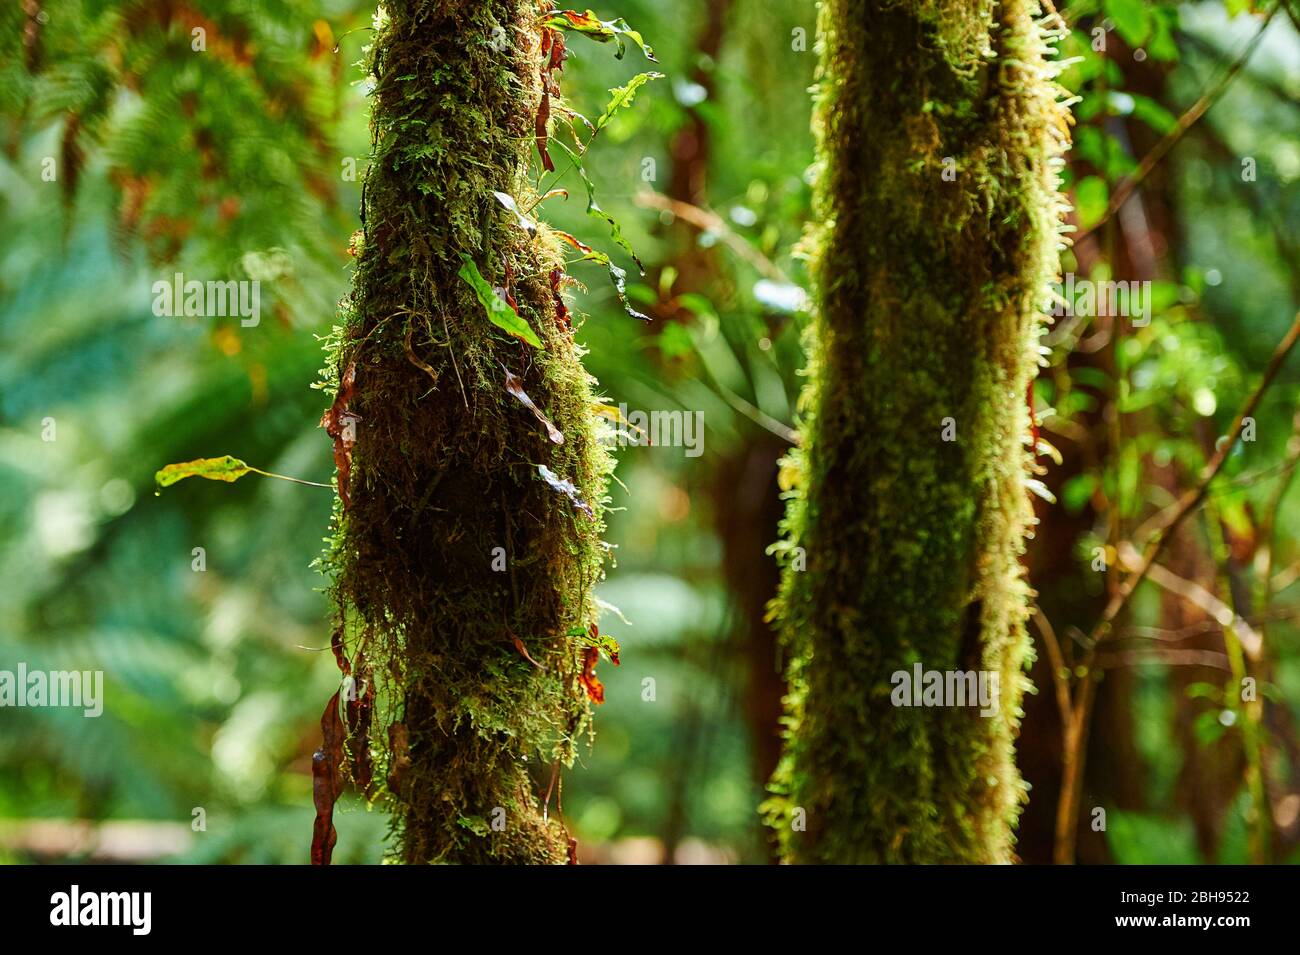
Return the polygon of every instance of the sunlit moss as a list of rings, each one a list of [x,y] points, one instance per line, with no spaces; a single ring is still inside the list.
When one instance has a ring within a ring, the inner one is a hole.
[[[1040,304],[1054,275],[1060,211],[1055,162],[1069,139],[1048,59],[1049,51],[1032,0],[823,1],[814,129],[818,139],[817,224],[807,239],[817,305],[810,337],[810,383],[802,398],[802,446],[785,464],[791,490],[782,551],[787,562],[776,613],[790,654],[787,743],[766,810],[788,860],[803,862],[1003,862],[1013,858],[1013,824],[1024,792],[1012,758],[1029,644],[1025,631],[1028,586],[1018,559],[1031,513],[1024,485],[1029,466],[1026,390],[1036,362]],[[1002,689],[998,716],[982,719],[973,708],[898,708],[890,703],[890,675],[918,663],[931,670],[997,670]],[[951,417],[956,440],[943,441],[943,419]]]

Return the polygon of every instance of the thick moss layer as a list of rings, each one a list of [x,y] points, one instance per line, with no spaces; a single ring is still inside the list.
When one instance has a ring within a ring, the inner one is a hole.
[[[768,809],[788,860],[803,862],[1005,862],[1013,857],[1013,824],[1024,793],[1012,757],[1029,646],[1024,627],[1028,588],[1018,559],[1031,513],[1024,484],[1030,465],[1026,392],[1036,360],[1038,313],[1055,268],[1060,212],[1055,166],[1069,136],[1031,0],[823,0],[821,11],[821,65],[814,125],[818,140],[817,227],[808,239],[816,300],[802,446],[786,463],[792,491],[786,525],[788,545],[806,550],[806,570],[790,558],[776,607],[790,655],[789,736]],[[919,662],[928,670],[989,670],[1000,674],[1000,707],[991,719],[968,707],[905,708],[891,704],[891,674]],[[955,428],[955,440],[943,441],[946,417]]]
[[[401,746],[387,754],[401,857],[408,862],[561,862],[569,845],[551,793],[549,817],[542,804],[556,765],[569,765],[589,710],[579,678],[583,649],[572,635],[595,621],[590,587],[602,572],[601,513],[609,462],[593,431],[592,390],[571,331],[557,313],[550,274],[563,260],[545,229],[531,237],[492,193],[509,194],[526,210],[535,199],[526,173],[541,90],[539,7],[525,0],[391,0],[380,13],[372,51],[374,156],[366,179],[354,285],[333,363],[335,382],[355,362],[355,441],[350,478],[350,506],[340,506],[329,559],[350,655],[363,647],[388,691],[388,718],[407,728],[410,765],[403,770]],[[460,273],[464,253],[490,283],[508,290],[544,347],[533,348],[495,328]],[[504,388],[506,368],[565,437],[557,446],[533,414]],[[594,520],[539,478],[538,464],[575,483]]]

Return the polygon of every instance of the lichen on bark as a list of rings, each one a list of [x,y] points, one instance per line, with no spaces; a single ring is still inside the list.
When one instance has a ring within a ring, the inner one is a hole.
[[[814,128],[818,145],[815,226],[807,238],[815,303],[808,386],[802,398],[802,443],[782,468],[789,501],[780,553],[786,568],[774,607],[790,659],[786,746],[765,809],[787,860],[802,862],[1004,862],[1013,859],[1013,826],[1024,792],[1012,758],[1029,646],[1024,626],[1029,589],[1018,560],[1031,516],[1026,491],[1031,459],[1026,391],[1036,363],[1041,306],[1055,271],[1061,209],[1056,172],[1069,134],[1036,4],[1026,0],[822,0]],[[890,675],[918,663],[928,670],[995,670],[1002,690],[996,716],[984,719],[971,707],[894,707]],[[951,418],[956,440],[943,440],[945,418]]]
[[[356,383],[347,410],[356,435],[345,477],[350,501],[336,503],[334,532],[325,555],[347,654],[362,650],[381,686],[380,717],[372,738],[390,785],[398,858],[407,862],[563,862],[569,836],[558,817],[555,771],[570,764],[590,712],[581,682],[583,634],[596,619],[590,588],[603,572],[603,501],[611,463],[593,428],[593,383],[581,365],[582,350],[558,310],[552,270],[564,268],[559,246],[544,224],[531,236],[493,194],[511,195],[524,211],[536,201],[528,173],[535,119],[541,95],[540,7],[529,0],[389,0],[379,12],[367,64],[371,82],[373,151],[363,193],[363,231],[354,237],[355,275],[326,373],[333,389],[353,369]],[[544,347],[534,348],[495,327],[460,272],[468,255],[486,280],[509,295]],[[505,388],[507,370],[564,437],[556,445],[535,415]],[[539,464],[573,483],[593,518],[539,477]]]

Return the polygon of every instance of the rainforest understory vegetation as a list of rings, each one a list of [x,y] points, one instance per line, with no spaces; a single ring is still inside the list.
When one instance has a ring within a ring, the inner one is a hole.
[[[0,861],[310,862],[324,864],[1280,862],[1300,860],[1300,658],[1296,657],[1300,436],[1297,402],[1300,4],[1293,0],[619,0],[595,11],[524,0],[294,0],[281,3],[21,0],[0,10],[0,510]]]

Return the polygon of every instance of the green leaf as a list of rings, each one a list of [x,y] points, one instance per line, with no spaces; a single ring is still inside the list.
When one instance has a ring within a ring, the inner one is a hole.
[[[623,234],[619,225],[613,217],[600,208],[595,199],[595,190],[594,185],[582,164],[580,155],[560,141],[554,143],[569,155],[586,188],[588,197],[587,214],[604,221],[610,226],[611,238],[633,259],[642,275],[644,275],[644,267]]]
[[[1109,200],[1109,191],[1106,182],[1097,176],[1087,176],[1079,181],[1075,190],[1075,200],[1081,227],[1086,229],[1097,223],[1105,213]]]
[[[203,458],[185,462],[170,464],[157,471],[155,476],[158,487],[167,487],[189,477],[196,477],[225,482],[233,482],[253,470],[244,462],[229,455],[215,458]]]
[[[693,349],[693,341],[683,325],[677,322],[672,322],[664,327],[657,340],[661,352],[665,358],[676,358],[690,353]]]
[[[536,348],[542,348],[542,343],[531,327],[495,290],[483,277],[470,256],[461,252],[463,264],[458,274],[473,289],[489,320],[508,334],[521,339]]]
[[[1154,13],[1154,25],[1153,34],[1148,43],[1148,51],[1155,59],[1166,62],[1176,61],[1179,57],[1179,49],[1173,35],[1173,31],[1177,20],[1177,11],[1164,8],[1158,8]]]
[[[1091,499],[1097,488],[1097,480],[1095,475],[1088,473],[1074,475],[1064,483],[1061,493],[1062,503],[1067,512],[1071,514],[1078,514]]]
[[[597,131],[604,128],[612,119],[619,108],[630,108],[639,88],[648,82],[656,79],[663,78],[663,74],[656,72],[643,72],[632,78],[628,83],[623,86],[610,89],[611,99],[594,125]]]
[[[648,60],[657,62],[652,50],[644,41],[640,33],[631,29],[623,18],[602,22],[592,10],[581,13],[571,10],[552,10],[547,13],[542,22],[542,26],[554,29],[572,30],[598,42],[605,43],[613,41],[617,46],[616,58],[621,59],[625,52],[625,38],[639,47]]]
[[[1127,865],[1166,864],[1205,864],[1196,844],[1193,825],[1187,819],[1169,820],[1153,814],[1144,814],[1113,809],[1108,814],[1107,841],[1117,863]]]
[[[462,816],[458,818],[457,823],[463,828],[481,837],[489,836],[490,828],[488,823],[482,816],[475,816]]]
[[[555,229],[554,234],[584,254],[579,261],[591,261],[603,266],[607,269],[619,300],[628,315],[639,320],[649,322],[650,318],[632,307],[628,297],[626,285],[626,271],[615,265],[607,253],[594,249],[567,232]]]
[[[1133,103],[1132,115],[1141,120],[1159,134],[1164,135],[1171,133],[1177,126],[1178,122],[1176,117],[1162,105],[1150,97],[1135,93],[1130,95]]]
[[[1105,12],[1114,21],[1116,30],[1128,45],[1138,47],[1145,41],[1150,30],[1150,21],[1148,12],[1142,0],[1105,0]]]

